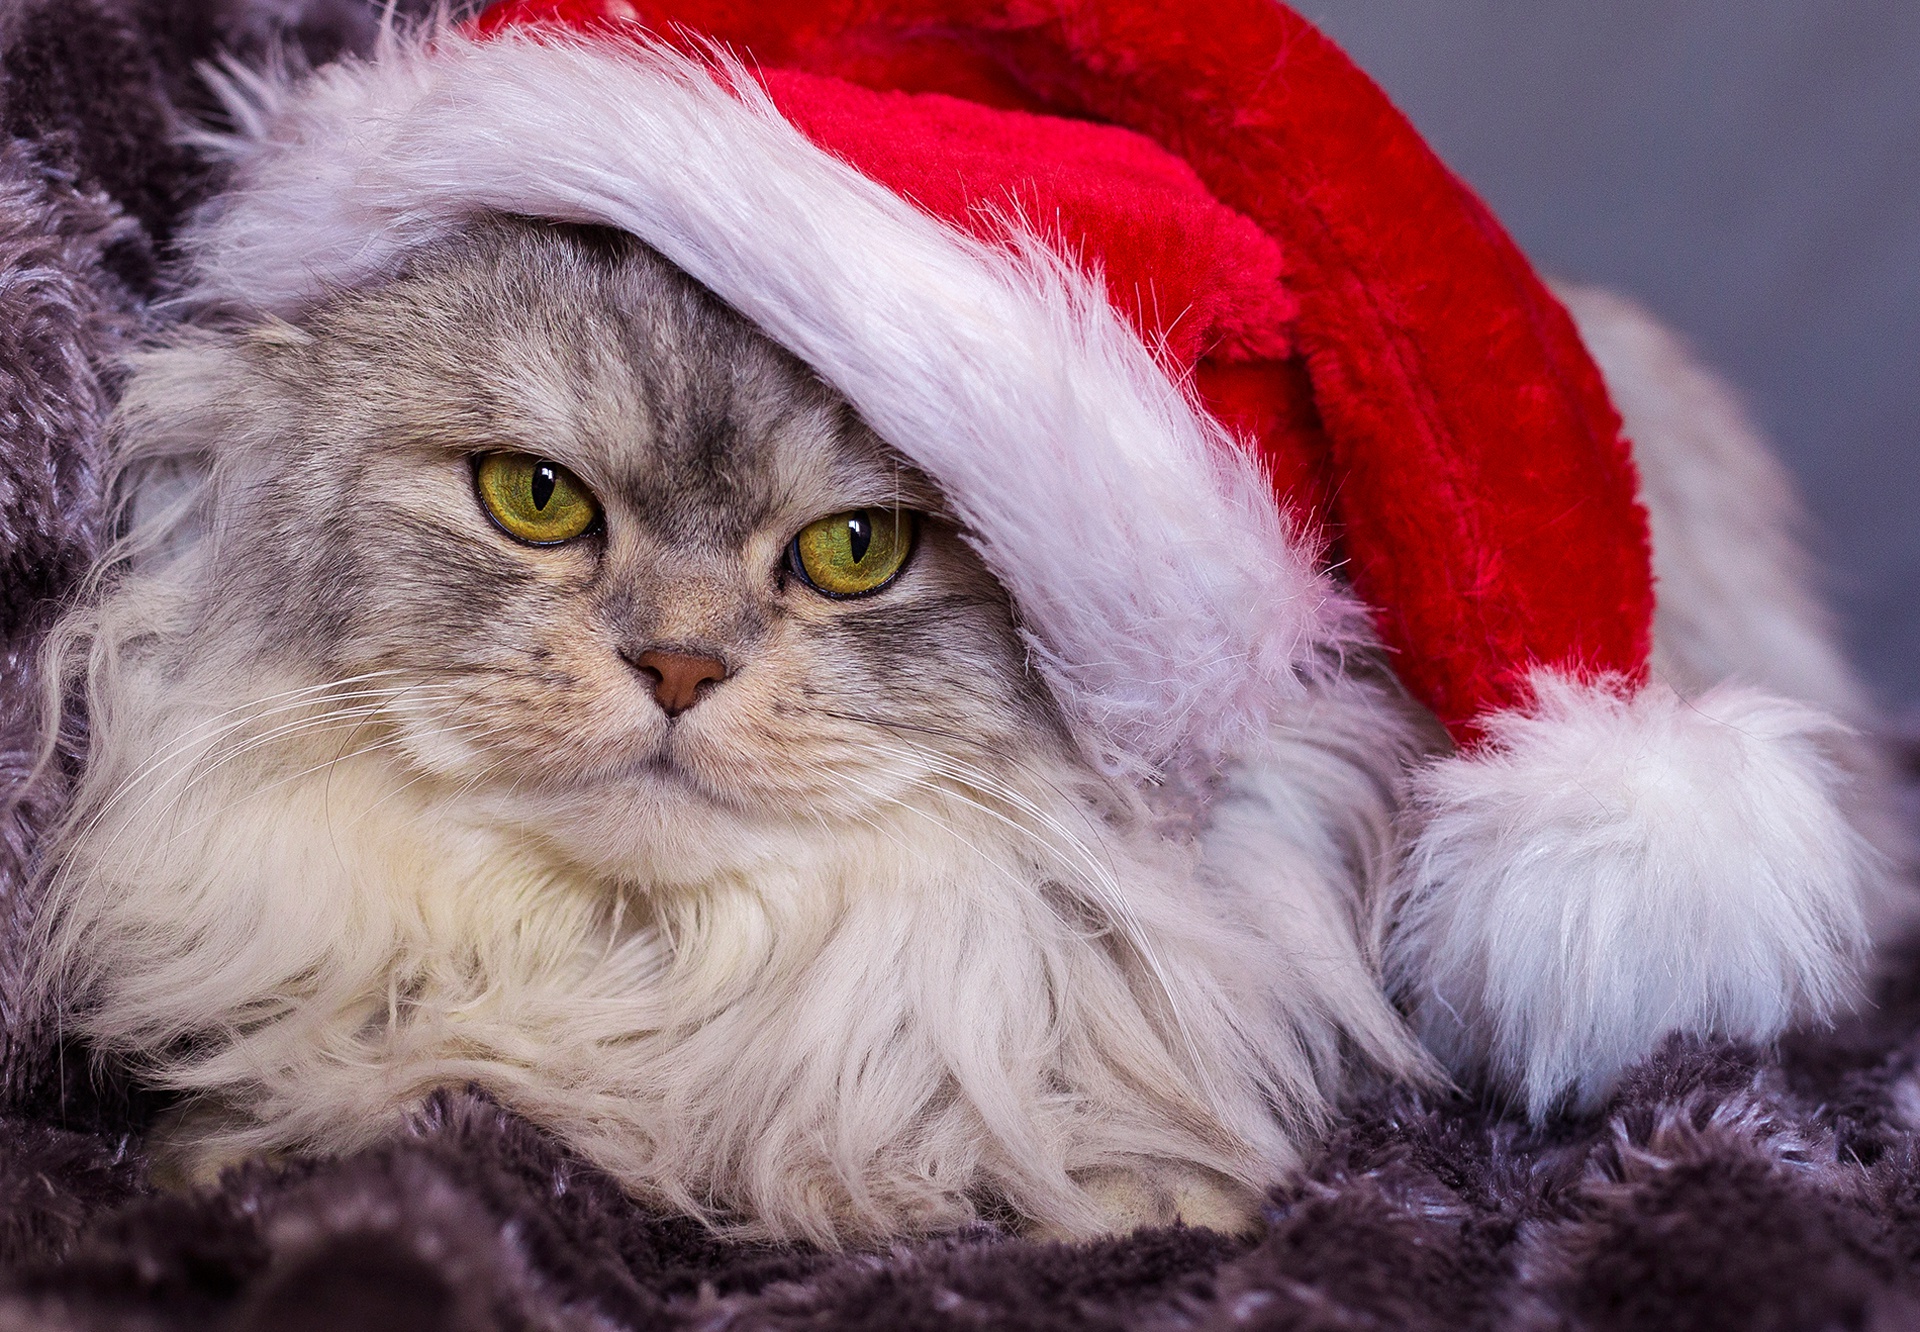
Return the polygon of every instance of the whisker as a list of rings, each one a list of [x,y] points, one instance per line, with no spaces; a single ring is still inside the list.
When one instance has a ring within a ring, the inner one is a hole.
[[[310,716],[272,728],[268,733],[248,737],[247,742],[221,756],[217,761],[195,772],[183,787],[163,784],[146,792],[145,797],[131,812],[126,823],[106,843],[99,858],[106,859],[155,801],[165,798],[177,803],[223,766],[273,742],[306,730],[321,730],[350,721],[373,710],[364,706]],[[110,814],[139,788],[132,779],[121,784],[74,838],[63,838],[69,842],[87,837]],[[63,900],[71,883],[71,865],[64,865],[48,880],[49,906]],[[359,691],[347,697],[380,698],[382,708],[394,697],[419,687],[410,685],[407,689]],[[315,705],[311,700],[273,708],[243,720],[239,725]],[[141,768],[139,776],[151,776],[155,769],[152,763]],[[192,745],[176,747],[174,757]],[[225,736],[216,736],[209,743],[217,743]],[[237,728],[229,726],[226,735]]]
[[[376,714],[391,701],[381,691],[367,695],[385,699],[378,707],[363,706],[299,718],[292,722],[279,725],[266,732],[247,736],[244,743],[223,753],[211,763],[196,770],[186,785],[173,790],[163,787],[149,793],[148,799],[131,812],[135,818],[144,813],[154,800],[170,794],[176,801],[187,795],[220,769],[268,745],[308,730],[324,730],[334,726],[362,720],[364,716]],[[268,716],[281,715],[308,705],[302,704],[273,709],[251,720],[261,720]],[[90,832],[100,818],[110,812],[114,801],[109,801],[83,833]],[[128,782],[115,791],[115,798],[131,793],[132,787]]]
[[[99,813],[110,812],[115,802],[163,765],[198,747],[210,746],[236,731],[265,718],[316,706],[322,703],[381,697],[404,691],[374,689],[349,692],[330,699],[299,698],[276,707],[264,708],[260,704],[356,682],[348,680],[270,695],[263,699],[227,709],[195,725],[171,747],[148,761],[118,784],[114,796]],[[249,714],[229,723],[224,720],[243,710]]]
[[[879,790],[850,775],[844,775],[842,779],[880,804],[894,806],[932,824],[943,832],[958,839],[984,863],[993,866],[1012,886],[1024,888],[1026,883],[1010,870],[998,864],[997,860],[982,847],[950,824],[941,821],[933,813],[899,797]],[[870,825],[901,847],[924,861],[924,854],[889,834],[876,822],[869,821]],[[924,789],[945,791],[929,783],[909,777],[908,779]],[[822,821],[823,832],[832,832]]]
[[[225,709],[195,726],[176,745],[151,759],[118,786],[113,796],[97,813],[96,818],[110,812],[116,801],[165,763],[185,753],[204,741],[211,742],[264,717],[312,705],[310,699],[285,703],[280,707],[261,710],[261,704],[294,698],[401,672],[394,670],[368,673],[364,675],[283,691]],[[220,723],[240,712],[248,712],[247,716],[222,728]],[[82,837],[95,826],[91,823],[79,831]],[[218,730],[218,734],[210,736],[202,734],[210,729]],[[368,696],[376,695],[381,691],[365,691]],[[346,698],[361,696],[353,693]]]
[[[969,745],[978,745],[977,739],[960,733],[935,727],[892,719],[843,712],[816,707],[811,709],[816,715],[873,726],[891,731],[902,731],[929,735]]]
[[[168,842],[176,840],[262,795],[323,771],[330,772],[347,757],[357,757],[403,746],[410,737],[389,736],[355,750],[352,755],[337,754],[333,757],[250,790],[242,796],[205,815],[175,833]],[[449,731],[463,731],[485,728],[489,723],[475,721],[444,728]]]
[[[436,774],[419,770],[406,781],[367,806],[347,826],[354,827],[379,808],[421,782],[432,779]],[[503,757],[492,762],[479,772],[464,780],[456,790],[456,796],[466,794],[506,765],[509,760]],[[458,729],[471,729],[483,724],[476,722],[458,724],[443,728],[435,734],[445,734]],[[489,730],[488,734],[507,734],[506,729],[497,727]],[[361,753],[373,752],[373,746],[365,750],[356,751],[354,757]],[[343,755],[332,761],[336,763],[349,756]],[[515,790],[520,779],[516,778]]]

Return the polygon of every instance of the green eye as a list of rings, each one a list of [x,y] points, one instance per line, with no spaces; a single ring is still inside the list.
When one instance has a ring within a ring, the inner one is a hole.
[[[480,456],[475,468],[476,492],[489,515],[508,535],[528,544],[547,545],[568,541],[587,531],[598,517],[598,508],[589,491],[571,473],[556,463],[524,454],[500,452]]]
[[[914,546],[915,526],[913,513],[887,509],[862,509],[837,514],[812,523],[800,531],[789,548],[789,563],[812,588],[832,598],[856,597],[877,591],[898,576]]]

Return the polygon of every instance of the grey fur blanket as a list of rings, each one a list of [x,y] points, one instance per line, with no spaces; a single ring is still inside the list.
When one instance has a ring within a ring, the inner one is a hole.
[[[723,1244],[683,1219],[650,1214],[533,1128],[474,1094],[439,1095],[396,1140],[353,1158],[245,1168],[192,1195],[155,1191],[141,1155],[141,1127],[159,1107],[20,1019],[17,997],[30,915],[25,865],[62,792],[58,767],[26,790],[35,643],[99,545],[105,522],[97,463],[115,353],[159,319],[171,228],[215,182],[175,134],[183,115],[204,113],[193,64],[221,50],[256,51],[280,33],[319,61],[372,35],[372,0],[0,0],[0,797],[0,1165],[0,1328],[540,1329],[781,1327],[1282,1328],[1901,1328],[1920,1324],[1920,965],[1894,967],[1874,1009],[1840,1030],[1802,1035],[1777,1052],[1677,1044],[1634,1073],[1603,1115],[1534,1132],[1470,1101],[1391,1097],[1355,1105],[1301,1180],[1272,1198],[1265,1237],[1250,1243],[1178,1228],[1074,1248],[1036,1244],[986,1229],[859,1254]]]

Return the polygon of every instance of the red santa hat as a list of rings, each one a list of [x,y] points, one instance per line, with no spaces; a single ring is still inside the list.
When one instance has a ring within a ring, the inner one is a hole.
[[[1501,229],[1363,74],[1305,20],[1272,0],[1216,0],[1190,22],[1133,0],[504,0],[471,25],[324,71],[299,88],[259,86],[238,187],[193,237],[201,299],[248,313],[292,316],[329,291],[373,280],[414,247],[489,211],[609,225],[637,235],[812,365],[939,485],[1018,606],[1039,669],[1090,753],[1116,771],[1147,775],[1242,753],[1341,648],[1375,634],[1403,681],[1463,746],[1452,778],[1423,786],[1428,829],[1410,891],[1411,986],[1438,984],[1441,970],[1497,971],[1503,865],[1585,855],[1559,884],[1518,888],[1521,911],[1547,890],[1563,930],[1585,887],[1630,876],[1690,893],[1723,843],[1734,873],[1817,887],[1793,922],[1809,965],[1764,963],[1712,1002],[1719,1026],[1760,1029],[1725,1016],[1829,999],[1839,979],[1855,855],[1838,815],[1780,821],[1781,794],[1832,813],[1825,772],[1790,709],[1763,721],[1690,714],[1647,682],[1654,601],[1646,520],[1620,422],[1569,318]],[[1574,781],[1599,751],[1640,753],[1660,774],[1652,808],[1623,811],[1609,832],[1523,797]],[[1373,619],[1369,631],[1325,575],[1335,559]],[[1552,1091],[1578,1071],[1507,1069]],[[1675,815],[1711,797],[1714,811],[1677,833]],[[1767,798],[1728,801],[1727,782],[1757,782]],[[1482,882],[1441,884],[1447,865]]]

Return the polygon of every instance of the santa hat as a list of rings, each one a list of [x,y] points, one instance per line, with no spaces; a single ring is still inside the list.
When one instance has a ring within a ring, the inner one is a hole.
[[[1462,749],[1415,782],[1425,822],[1410,856],[1397,967],[1436,1041],[1494,1064],[1539,1103],[1668,1023],[1770,1036],[1798,1005],[1830,1003],[1845,976],[1858,860],[1806,713],[1742,692],[1686,707],[1648,677],[1654,597],[1645,517],[1617,415],[1570,319],[1503,232],[1366,77],[1308,23],[1272,0],[1215,0],[1190,16],[1126,0],[504,0],[473,23],[325,70],[302,85],[256,87],[236,187],[193,236],[199,300],[245,314],[295,317],[318,298],[389,273],[408,251],[488,211],[608,225],[636,234],[814,367],[937,483],[1017,605],[1036,663],[1090,755],[1136,777],[1245,754],[1330,654],[1366,635],[1324,572],[1337,559],[1409,692],[1438,716]],[[1649,902],[1687,929],[1720,927],[1700,904],[1733,880],[1771,895],[1740,933],[1738,965],[1625,997],[1594,993],[1580,962]],[[1516,965],[1562,990],[1554,1014],[1497,991]],[[1609,763],[1625,807],[1578,794]],[[1544,1042],[1529,1024],[1572,1020],[1588,1037]]]

